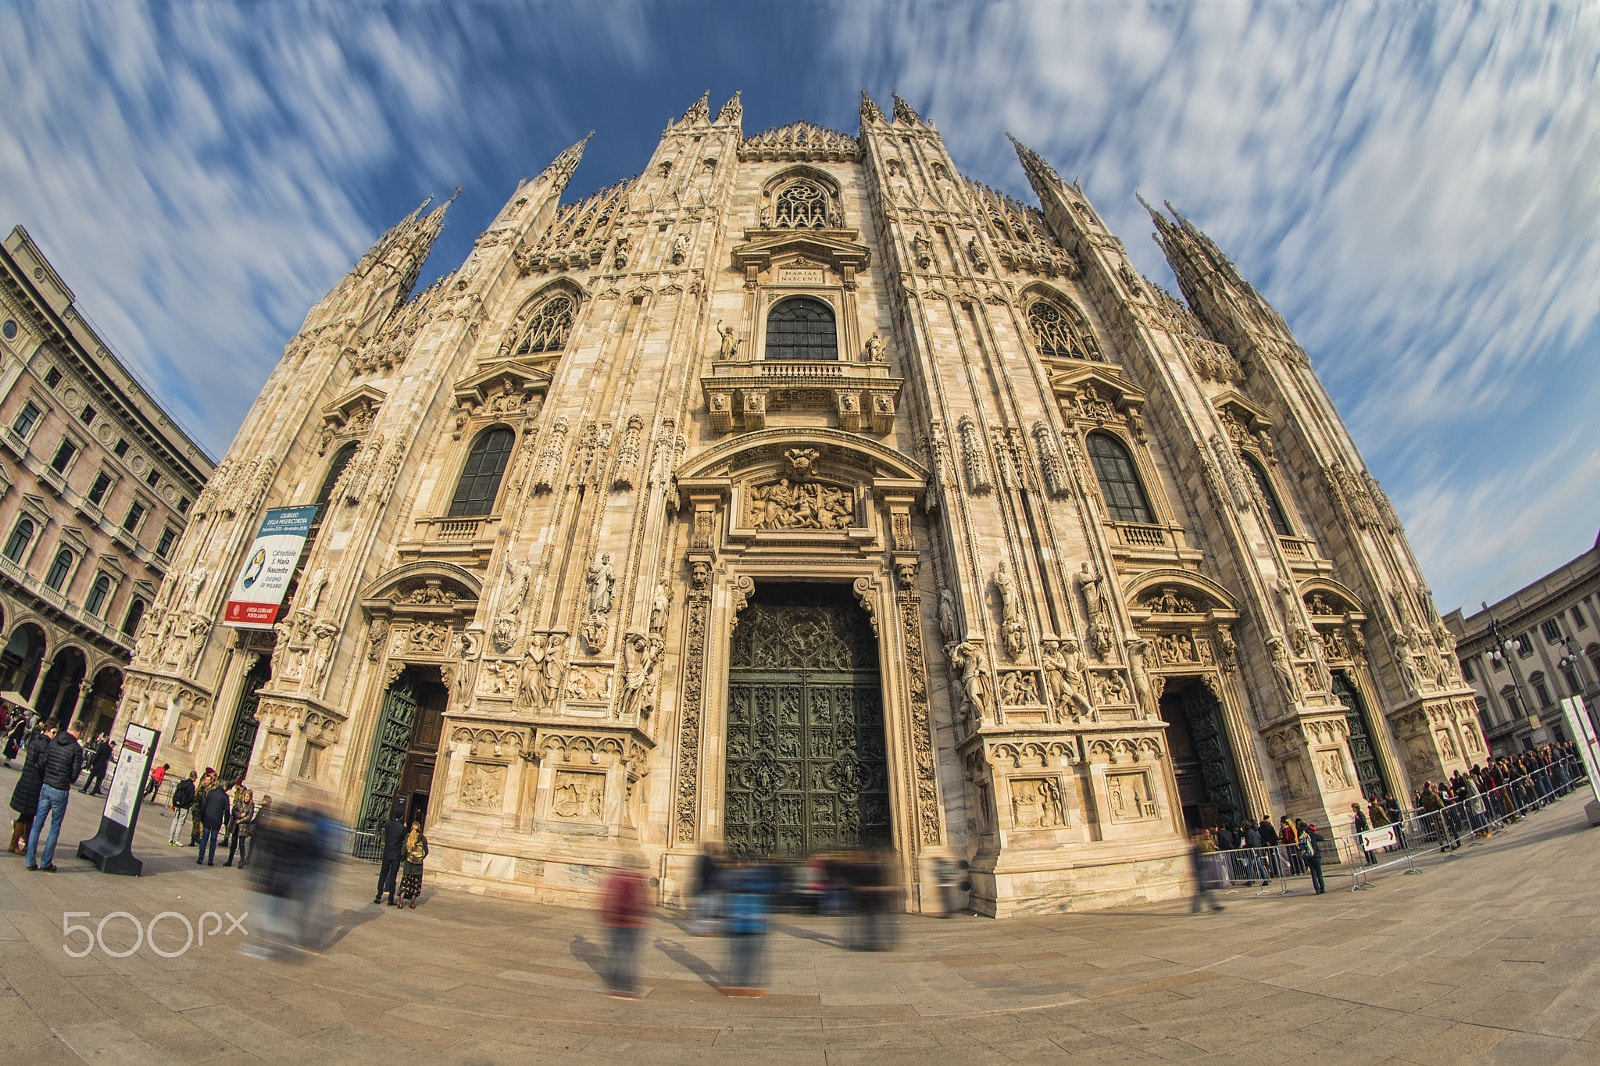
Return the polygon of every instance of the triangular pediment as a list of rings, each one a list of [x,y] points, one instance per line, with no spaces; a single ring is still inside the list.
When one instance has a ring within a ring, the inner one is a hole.
[[[858,233],[854,230],[788,230],[779,232],[759,231],[760,235],[735,248],[733,254],[735,266],[748,273],[768,270],[776,263],[788,264],[792,260],[805,260],[812,266],[827,265],[848,277],[865,269],[870,261],[870,249],[854,240]]]
[[[1213,404],[1219,412],[1232,417],[1240,425],[1250,433],[1255,434],[1271,428],[1273,424],[1264,409],[1235,391],[1229,389],[1213,398]]]
[[[1145,393],[1125,380],[1111,364],[1094,363],[1075,360],[1052,360],[1051,384],[1058,397],[1070,400],[1092,393],[1094,399],[1110,403],[1120,409],[1138,409],[1145,402]]]
[[[530,395],[547,391],[551,381],[551,373],[539,365],[522,360],[506,359],[487,364],[456,384],[454,394],[458,402],[475,406],[487,402],[492,396],[512,394],[526,398]]]
[[[350,390],[322,408],[321,413],[324,422],[341,431],[353,423],[369,422],[386,397],[385,393],[367,383]]]

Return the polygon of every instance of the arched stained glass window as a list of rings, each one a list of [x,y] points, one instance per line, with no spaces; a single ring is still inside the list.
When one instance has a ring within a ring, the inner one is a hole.
[[[1243,462],[1266,505],[1271,523],[1277,536],[1293,536],[1285,514],[1265,472],[1253,458],[1245,456]]]
[[[74,559],[73,553],[66,549],[60,549],[46,575],[46,583],[52,590],[60,592],[71,569]]]
[[[494,426],[482,433],[473,444],[464,467],[448,512],[448,517],[476,517],[492,513],[500,485],[515,438],[514,432],[506,426]]]
[[[20,563],[35,532],[35,525],[30,519],[23,517],[17,524],[5,547],[4,551],[5,557],[14,563]]]
[[[1132,457],[1125,446],[1109,434],[1093,433],[1087,437],[1088,452],[1112,519],[1118,522],[1153,524],[1153,515],[1141,483]]]
[[[829,197],[827,191],[818,183],[807,180],[798,180],[786,186],[777,196],[774,212],[774,225],[779,228],[826,228],[829,224]]]
[[[103,573],[97,575],[85,603],[85,608],[89,613],[98,617],[110,593],[111,585],[109,576]]]
[[[557,294],[545,301],[534,314],[522,339],[514,353],[520,355],[562,351],[565,347],[573,324],[574,306],[571,297]]]
[[[1098,348],[1086,337],[1087,329],[1075,313],[1067,311],[1049,301],[1041,299],[1034,302],[1028,312],[1028,320],[1040,353],[1046,357],[1099,360]]]
[[[833,310],[820,301],[808,298],[794,298],[779,303],[768,316],[765,358],[770,361],[838,360],[837,337]]]

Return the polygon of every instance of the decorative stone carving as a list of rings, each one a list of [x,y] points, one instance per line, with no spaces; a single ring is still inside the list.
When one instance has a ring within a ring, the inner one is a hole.
[[[566,446],[566,437],[569,430],[567,419],[563,416],[558,418],[550,430],[540,454],[533,482],[534,493],[551,491],[556,482],[557,475]]]
[[[1053,778],[1012,778],[1007,783],[1011,795],[1013,823],[1019,829],[1040,829],[1060,827],[1067,824],[1059,785]]]
[[[874,585],[871,579],[867,577],[860,577],[853,582],[852,589],[860,605],[868,618],[874,637],[879,636],[879,624],[875,611]]]
[[[552,633],[547,638],[545,654],[540,670],[541,706],[548,711],[557,707],[561,695],[563,683],[567,669],[566,651],[565,647],[566,635],[561,633]]]
[[[1150,787],[1149,774],[1143,771],[1107,773],[1106,779],[1112,822],[1132,821],[1157,817],[1159,810]]]
[[[748,522],[756,530],[841,530],[850,526],[854,518],[855,505],[853,492],[849,489],[817,481],[792,482],[786,477],[771,482],[750,486]]]
[[[632,716],[641,721],[648,720],[655,707],[654,673],[665,645],[658,636],[634,633],[630,636],[624,647],[625,668],[624,692],[620,710],[623,717]]]
[[[1287,702],[1292,705],[1300,700],[1300,690],[1292,668],[1283,638],[1275,636],[1267,641],[1273,669],[1280,690]]]
[[[330,666],[336,638],[339,632],[339,627],[325,620],[317,622],[313,627],[314,641],[312,653],[312,667],[311,684],[313,689],[320,690]]]
[[[1013,661],[1020,657],[1024,650],[1026,630],[1021,618],[1020,600],[1015,580],[1007,571],[1006,564],[1004,560],[999,563],[992,581],[1000,600],[1002,640],[1007,654]]]
[[[443,656],[451,638],[450,627],[441,623],[425,621],[413,626],[408,634],[407,651],[413,653],[432,656]]]
[[[988,659],[979,641],[948,644],[945,649],[947,658],[959,674],[964,703],[971,724],[976,727],[994,718],[995,707],[993,683],[989,673]]]
[[[1047,640],[1042,643],[1041,665],[1043,669],[1048,702],[1054,711],[1058,722],[1087,720],[1094,721],[1097,717],[1087,697],[1083,659],[1076,637],[1069,636],[1060,641]]]
[[[970,492],[979,493],[990,491],[993,487],[982,441],[977,425],[970,415],[963,415],[957,426],[962,453],[962,458],[967,487]]]
[[[1158,702],[1160,693],[1146,667],[1145,656],[1150,644],[1148,640],[1137,638],[1129,638],[1126,642],[1128,653],[1128,660],[1137,704],[1141,717],[1152,720],[1160,716]]]
[[[612,671],[607,667],[587,666],[570,666],[566,673],[565,694],[567,700],[592,703],[602,703],[610,700]]]
[[[953,641],[957,632],[958,621],[954,594],[948,586],[940,585],[938,591],[938,619],[941,633],[946,643]]]
[[[604,821],[605,774],[588,771],[558,770],[554,778],[550,811],[553,817],[565,821],[600,823]]]
[[[497,810],[501,808],[507,769],[505,765],[482,762],[468,762],[464,771],[459,804],[464,809],[490,811]]]
[[[1110,609],[1103,590],[1103,578],[1093,573],[1090,562],[1084,561],[1081,566],[1078,582],[1090,619],[1089,633],[1091,645],[1100,661],[1106,661],[1113,648],[1113,634],[1109,619]]]
[[[1007,670],[1000,673],[1000,706],[1017,706],[1036,705],[1042,702],[1038,686],[1038,676],[1031,670]]]

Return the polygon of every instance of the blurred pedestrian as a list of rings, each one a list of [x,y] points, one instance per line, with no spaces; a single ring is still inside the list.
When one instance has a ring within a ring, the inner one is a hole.
[[[696,860],[693,910],[694,914],[690,932],[695,936],[713,935],[720,908],[722,866],[715,844],[707,842]]]
[[[196,864],[214,865],[214,856],[219,833],[227,821],[229,813],[229,802],[227,788],[218,786],[207,790],[199,801],[198,819],[202,828],[197,856]]]
[[[397,878],[404,853],[404,842],[407,835],[407,827],[402,817],[403,805],[396,804],[389,821],[385,823],[380,832],[383,845],[377,891],[373,903],[382,903],[384,895],[388,895],[388,906],[398,906],[396,899]]]
[[[196,794],[196,773],[191,770],[188,775],[175,786],[170,798],[170,805],[172,813],[172,822],[169,834],[169,846],[180,846],[180,838],[187,833]]]
[[[39,805],[44,763],[50,738],[50,730],[32,738],[27,742],[24,765],[14,788],[10,803],[18,816],[13,825],[11,841],[8,850],[14,854],[22,855]]]
[[[402,862],[399,883],[400,906],[408,906],[414,910],[422,885],[425,860],[428,854],[428,841],[422,830],[420,815],[412,824],[404,843],[404,857]]]
[[[646,921],[646,900],[644,880],[640,872],[638,860],[632,856],[625,856],[611,874],[605,886],[602,901],[602,922],[607,933],[608,962],[605,980],[612,996],[622,998],[638,998],[635,972],[637,944]]]
[[[728,996],[759,997],[763,995],[762,957],[768,919],[768,883],[763,871],[757,866],[745,866],[735,872],[726,900],[726,927],[730,943],[728,972],[723,991]]]
[[[238,851],[241,838],[241,825],[253,818],[255,809],[252,791],[245,784],[244,779],[240,778],[233,789],[227,826],[228,830],[228,857],[223,866],[234,866],[234,859]]]
[[[26,861],[27,869],[56,872],[53,858],[61,827],[65,817],[71,786],[81,772],[84,761],[84,750],[69,729],[59,728],[47,744],[42,764],[40,793],[28,839]],[[38,848],[38,839],[47,814],[52,822],[42,852]]]
[[[1191,910],[1191,914],[1198,914],[1204,911],[1219,912],[1224,908],[1217,901],[1214,894],[1216,880],[1214,870],[1216,847],[1209,831],[1202,829],[1193,835],[1190,850],[1191,869],[1196,883],[1196,891]]]
[[[940,855],[934,859],[934,873],[942,908],[939,917],[950,918],[959,910],[959,895],[961,875],[967,864],[964,860],[959,861],[950,856]]]

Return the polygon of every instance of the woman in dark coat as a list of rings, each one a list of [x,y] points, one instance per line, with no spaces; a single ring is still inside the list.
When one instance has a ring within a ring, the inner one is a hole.
[[[13,710],[12,719],[6,732],[6,740],[3,753],[5,766],[9,767],[12,759],[14,759],[23,746],[27,730],[27,715],[20,711]]]
[[[19,814],[12,828],[12,836],[8,850],[15,854],[22,854],[37,810],[41,788],[43,783],[42,768],[53,730],[46,729],[39,732],[28,742],[25,763],[14,789],[9,805]]]

